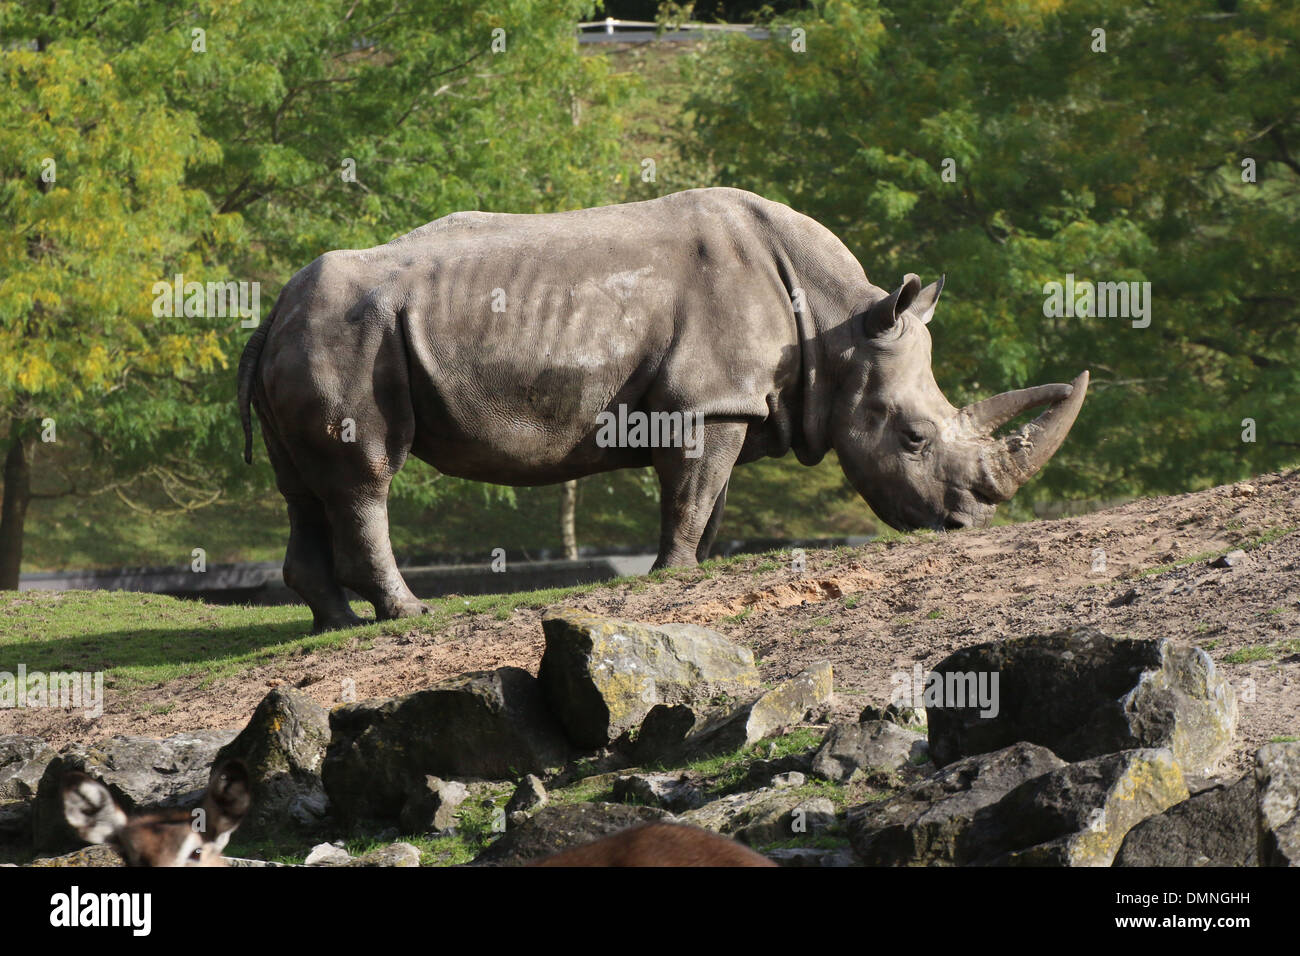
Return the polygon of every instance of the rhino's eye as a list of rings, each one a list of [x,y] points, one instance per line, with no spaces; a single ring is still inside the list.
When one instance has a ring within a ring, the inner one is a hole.
[[[906,450],[913,452],[919,452],[924,448],[927,442],[927,437],[922,432],[915,428],[910,426],[904,426],[900,432],[902,444]]]

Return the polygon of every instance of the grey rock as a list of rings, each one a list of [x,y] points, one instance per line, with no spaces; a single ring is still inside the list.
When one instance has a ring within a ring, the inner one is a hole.
[[[839,849],[794,847],[792,848],[774,848],[766,850],[763,854],[780,866],[794,868],[849,867],[862,866],[848,847]]]
[[[372,850],[341,865],[348,867],[418,867],[420,863],[420,852],[415,846],[405,842],[397,842],[387,846]]]
[[[1187,867],[1218,866],[1255,866],[1257,861],[1257,810],[1254,774],[1247,774],[1234,784],[1213,786],[1192,795],[1188,799],[1138,823],[1126,835],[1113,865],[1125,867],[1140,866]]]
[[[467,787],[459,781],[447,781],[433,775],[425,775],[418,785],[412,787],[399,814],[399,825],[402,831],[409,834],[448,831],[455,827],[458,811],[469,795]]]
[[[775,779],[783,774],[800,774],[806,777],[810,772],[814,752],[794,753],[768,759],[756,759],[749,764],[744,780],[745,789],[753,790],[776,786]]]
[[[698,787],[679,775],[663,774],[636,774],[617,777],[612,788],[615,802],[630,803],[660,807],[675,813],[680,813],[700,807],[705,803],[704,795]]]
[[[1063,767],[1026,782],[991,807],[975,833],[980,846],[979,861],[996,865],[1037,866],[1111,866],[1129,830],[1141,821],[1187,799],[1186,783],[1171,751],[1164,749],[1138,749],[1092,758]]]
[[[549,796],[543,783],[536,775],[528,774],[521,779],[506,805],[505,810],[508,815],[522,813],[526,814],[541,808],[549,803]]]
[[[26,843],[31,837],[33,809],[31,801],[16,801],[8,803],[0,804],[0,845]]]
[[[800,722],[812,711],[830,702],[833,691],[833,675],[829,662],[819,662],[750,701],[730,707],[701,721],[685,738],[672,759],[677,760],[691,760],[734,752],[781,733]]]
[[[320,791],[314,790],[297,794],[290,799],[287,809],[287,819],[303,831],[311,831],[319,828],[323,820],[327,817],[329,810],[328,798],[322,788]]]
[[[343,847],[328,843],[322,843],[313,847],[303,862],[306,866],[334,866],[341,865],[351,862],[352,857]]]
[[[761,846],[797,837],[817,835],[836,824],[835,806],[826,798],[805,796],[790,790],[763,789],[758,791],[732,794],[711,802],[698,809],[682,814],[680,821],[731,836],[752,846]]]
[[[293,868],[299,866],[296,864],[289,864],[278,862],[255,859],[234,857],[225,857],[224,859],[227,865],[231,867],[242,868]]]
[[[640,763],[652,763],[662,760],[679,750],[689,733],[701,722],[704,709],[697,710],[693,706],[682,704],[671,705],[659,704],[651,708],[643,720],[631,748],[632,755]]]
[[[1225,554],[1210,562],[1209,566],[1215,568],[1230,568],[1235,567],[1243,562],[1246,557],[1246,552],[1240,549],[1236,549]]]
[[[778,789],[789,788],[796,788],[804,786],[806,782],[806,776],[802,773],[798,771],[789,771],[787,772],[778,774],[772,777],[771,782],[771,786]]]
[[[43,772],[33,810],[33,840],[38,849],[58,851],[81,843],[65,822],[60,789],[63,773],[77,770],[103,782],[123,809],[130,813],[173,808],[190,808],[198,804],[208,784],[209,775],[219,749],[235,737],[235,731],[200,731],[175,735],[164,739],[117,736],[90,745],[70,744],[63,748]]]
[[[520,773],[536,772],[563,764],[569,752],[562,732],[546,708],[537,680],[520,668],[507,668],[464,675],[402,697],[344,705],[330,712],[332,736],[322,768],[323,781],[334,810],[345,819],[396,819],[407,798],[410,784],[428,774],[449,778],[516,779]]]
[[[867,705],[859,715],[859,723],[866,723],[876,721],[888,721],[902,726],[923,725],[927,722],[924,710],[908,706],[901,707],[893,702],[886,705]]]
[[[30,800],[35,798],[40,779],[47,765],[55,756],[55,752],[43,739],[22,735],[0,735],[0,804],[9,802]]]
[[[1258,860],[1260,866],[1300,866],[1300,742],[1268,743],[1256,753],[1254,774],[1258,811]]]
[[[1204,651],[1162,640],[1113,638],[1092,627],[976,645],[949,655],[933,673],[945,685],[944,701],[926,701],[931,756],[939,767],[971,754],[989,752],[1025,740],[1045,747],[1074,762],[1123,750],[1169,747],[1188,774],[1208,774],[1229,748],[1238,715],[1234,692]],[[952,693],[969,690],[971,678],[998,682],[992,714]],[[927,684],[927,696],[939,687]]]
[[[125,863],[115,850],[105,844],[94,844],[69,853],[50,857],[40,857],[33,860],[28,866],[41,868],[48,867],[125,867]]]
[[[1017,787],[1066,764],[1044,747],[1023,742],[991,753],[976,755],[954,762],[885,801],[867,803],[848,810],[848,826],[851,845],[860,859],[869,865],[960,865],[981,856],[982,849],[972,836],[982,813]]]
[[[215,760],[240,759],[248,769],[252,783],[252,806],[239,830],[241,840],[282,834],[287,830],[310,831],[319,828],[329,810],[320,772],[330,735],[328,713],[306,694],[292,687],[277,687],[264,697],[239,735],[219,751]]]
[[[855,772],[868,768],[875,768],[887,771],[896,770],[911,763],[923,763],[928,754],[926,740],[921,734],[904,729],[893,722],[877,720],[858,724],[843,723],[832,726],[812,763],[812,772],[817,776],[830,781],[841,782],[849,780]]]
[[[752,652],[729,641],[724,635],[692,624],[645,625],[602,617],[578,609],[564,608],[549,612],[542,621],[547,643],[538,674],[551,707],[575,745],[585,748],[600,748],[640,726],[652,707],[661,704],[701,703],[721,695],[745,695],[757,692],[760,686]]]

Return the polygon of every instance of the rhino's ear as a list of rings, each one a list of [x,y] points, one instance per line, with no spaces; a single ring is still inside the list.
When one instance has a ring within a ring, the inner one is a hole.
[[[922,289],[911,304],[910,312],[924,324],[928,324],[932,318],[943,287],[946,276],[941,276],[940,280]]]
[[[910,273],[905,276],[902,284],[890,294],[871,305],[862,316],[862,331],[868,338],[877,337],[894,329],[901,317],[912,305],[922,290],[919,276]]]

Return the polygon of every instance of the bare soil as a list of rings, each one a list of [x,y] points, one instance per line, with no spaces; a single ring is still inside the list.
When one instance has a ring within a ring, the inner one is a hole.
[[[1085,516],[942,534],[923,534],[857,548],[806,552],[804,571],[797,572],[790,557],[755,557],[723,567],[679,572],[662,581],[642,579],[578,596],[570,603],[594,612],[649,622],[690,621],[708,625],[756,651],[765,680],[778,681],[821,659],[833,662],[837,691],[836,716],[854,719],[863,706],[889,700],[892,674],[931,667],[957,648],[996,639],[1090,623],[1116,636],[1163,637],[1204,647],[1237,689],[1241,715],[1236,746],[1223,767],[1225,773],[1242,771],[1257,748],[1273,737],[1300,734],[1300,479],[1298,470],[1194,493],[1140,500]],[[208,685],[192,677],[125,694],[108,694],[104,716],[92,725],[58,711],[25,711],[8,731],[35,734],[56,744],[119,734],[158,736],[195,729],[241,727],[266,691],[282,683],[294,684],[328,707],[340,701],[347,680],[354,682],[357,699],[402,694],[467,671],[514,665],[536,672],[543,648],[540,610],[527,608],[501,621],[487,614],[463,615],[434,634],[414,623],[408,632],[336,650],[280,659]],[[1247,552],[1233,567],[1212,567],[1212,557],[1238,547]]]

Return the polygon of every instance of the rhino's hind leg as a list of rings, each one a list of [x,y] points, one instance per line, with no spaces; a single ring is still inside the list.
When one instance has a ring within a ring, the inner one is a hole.
[[[724,484],[718,495],[702,536],[696,550],[697,561],[702,562],[707,560],[714,543],[723,518],[727,493],[728,482]]]
[[[687,457],[683,448],[655,449],[653,463],[661,483],[661,534],[659,552],[652,569],[696,565],[701,544],[707,550],[721,520],[722,494],[743,444],[747,427],[744,422],[707,422],[704,427],[703,447],[698,458]],[[716,513],[718,520],[716,525],[712,520]]]
[[[276,475],[277,485],[287,504],[290,527],[290,535],[283,568],[283,576],[286,586],[293,590],[307,603],[313,614],[314,633],[356,626],[365,623],[352,610],[344,591],[336,581],[331,529],[322,503],[310,490],[274,431],[264,423],[262,431],[266,448]]]
[[[366,623],[353,612],[345,593],[335,579],[331,530],[323,507],[319,501],[309,494],[286,496],[290,523],[290,537],[283,571],[285,583],[302,597],[313,611],[313,633],[357,626]]]
[[[410,591],[398,569],[391,548],[386,502],[386,496],[369,495],[353,490],[332,499],[326,506],[333,535],[333,551],[337,581],[361,595],[374,606],[378,621],[427,614],[430,610]]]

